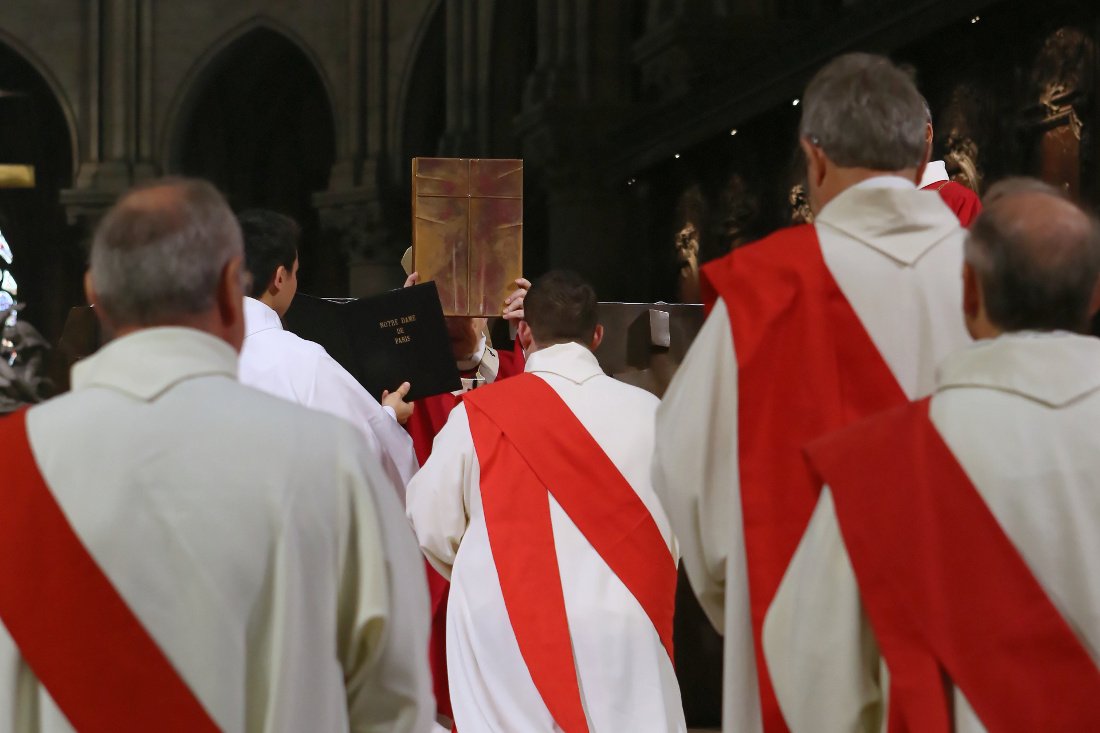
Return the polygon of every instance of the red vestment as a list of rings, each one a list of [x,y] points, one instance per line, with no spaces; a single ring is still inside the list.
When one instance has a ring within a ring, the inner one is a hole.
[[[677,572],[674,558],[648,508],[600,446],[554,390],[537,375],[526,375],[467,394],[465,402],[480,470],[480,491],[492,554],[508,616],[521,653],[535,685],[558,726],[567,733],[589,733],[576,671],[547,496],[548,492],[646,612],[671,659],[673,618]],[[610,612],[605,620],[610,624],[617,618]]]
[[[956,215],[964,228],[969,228],[974,219],[980,214],[982,209],[980,199],[976,193],[969,188],[956,182],[948,180],[949,181],[937,181],[925,187],[921,190],[930,190],[939,192],[940,196]]]
[[[861,599],[890,673],[889,733],[950,733],[953,723],[945,678],[959,688],[987,730],[994,733],[1035,731],[1070,732],[1100,730],[1100,670],[1073,630],[1057,610],[928,417],[929,399],[885,412],[811,444],[806,451],[811,465],[832,493],[839,526],[859,586]]]
[[[432,626],[429,651],[437,709],[448,717],[453,718],[448,686],[446,648],[446,614],[449,583],[425,560],[431,606]],[[416,400],[414,411],[405,426],[412,438],[419,465],[424,465],[430,455],[435,437],[446,423],[450,413],[461,401],[461,397],[447,393]],[[525,364],[522,350],[517,341],[511,351],[497,351],[499,362],[496,379],[500,380],[523,373]]]
[[[24,410],[0,421],[0,444],[5,447],[5,467],[0,516],[0,618],[30,668],[74,729],[93,733],[150,731],[217,732],[219,728],[82,543],[40,473],[27,437]]]
[[[907,401],[904,393],[828,269],[812,224],[785,229],[702,267],[701,283],[708,312],[718,296],[724,300],[731,325],[738,372],[738,454],[744,542],[748,566],[749,596],[765,733],[787,731],[766,670],[761,641],[762,621],[815,507],[821,486],[800,458],[803,445],[858,418]]]

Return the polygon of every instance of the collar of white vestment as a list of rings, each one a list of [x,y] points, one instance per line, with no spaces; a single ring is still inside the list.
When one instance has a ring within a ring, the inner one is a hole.
[[[483,333],[479,341],[478,347],[470,357],[461,360],[457,360],[456,365],[461,374],[466,374],[472,372],[471,376],[461,376],[462,388],[451,393],[455,396],[460,395],[472,389],[492,383],[496,380],[499,372],[499,356],[496,350],[488,344],[488,336]]]
[[[283,330],[282,322],[278,315],[271,307],[256,299],[249,297],[244,297],[245,338],[261,331],[274,329]]]
[[[77,363],[72,370],[71,384],[74,390],[97,386],[108,387],[146,401],[152,401],[179,382],[198,377],[223,375],[236,380],[238,367],[237,352],[224,340],[196,329],[184,327],[157,327],[141,329],[112,341],[93,355]]]
[[[1015,332],[979,341],[945,359],[938,369],[937,392],[955,388],[985,388],[1008,392],[1030,399],[1052,408],[1064,407],[1100,389],[1100,339],[1064,332]]]
[[[841,192],[823,208],[815,220],[815,226],[830,228],[875,250],[905,266],[912,266],[928,251],[948,237],[963,235],[958,219],[936,191],[919,191],[913,182],[896,175],[885,175],[870,178]]]
[[[595,356],[589,349],[577,343],[571,342],[557,344],[540,349],[530,354],[526,362],[525,371],[533,373],[552,373],[578,384],[582,384],[593,377],[604,374]]]
[[[945,161],[941,160],[929,161],[925,169],[920,182],[917,187],[922,189],[936,183],[950,181],[947,171]]]

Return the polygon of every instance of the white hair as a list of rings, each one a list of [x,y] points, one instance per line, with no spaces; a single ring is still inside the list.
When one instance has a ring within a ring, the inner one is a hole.
[[[242,236],[235,217],[222,195],[209,183],[198,179],[164,179],[140,186],[125,194],[105,216],[96,229],[91,250],[90,270],[99,305],[116,326],[126,325],[147,326],[205,312],[214,306],[219,279],[225,266],[233,257],[243,257]]]

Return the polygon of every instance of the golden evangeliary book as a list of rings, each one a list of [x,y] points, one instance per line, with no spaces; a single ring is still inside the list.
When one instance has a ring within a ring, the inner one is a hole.
[[[523,204],[522,196],[523,161],[515,159],[416,158],[412,160],[413,270],[419,273],[421,282],[435,281],[446,316],[498,316],[502,314],[505,299],[515,288],[514,280],[522,276]]]

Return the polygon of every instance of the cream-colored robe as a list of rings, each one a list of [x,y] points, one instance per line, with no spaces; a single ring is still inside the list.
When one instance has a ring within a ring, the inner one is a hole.
[[[73,369],[73,391],[28,411],[28,435],[39,468],[79,538],[220,728],[228,733],[426,732],[434,709],[427,666],[428,608],[422,562],[390,482],[364,447],[359,433],[342,421],[239,385],[235,351],[223,341],[187,327],[145,329],[112,342]],[[20,655],[7,631],[0,625],[0,733],[63,733],[72,729]]]
[[[723,729],[727,733],[756,733],[762,729],[749,605],[739,489],[737,361],[725,302],[719,299],[681,365],[658,410],[653,480],[680,544],[684,567],[705,612],[724,638]],[[815,225],[825,263],[908,398],[929,394],[933,386],[935,365],[947,354],[969,341],[961,314],[961,283],[963,228],[936,192],[916,190],[913,183],[896,176],[875,177],[843,192],[821,210]]]
[[[360,430],[370,450],[375,453],[402,496],[407,482],[419,468],[411,437],[396,420],[393,409],[381,405],[359,382],[318,344],[304,339],[284,329],[277,313],[262,302],[246,296],[244,303],[246,331],[239,361],[239,378],[242,383],[280,397],[345,419]]]
[[[930,407],[931,420],[1044,590],[1100,666],[1100,436],[1100,339],[1066,334],[1013,334],[974,344],[945,360]],[[831,493],[826,489],[765,620],[765,654],[784,714],[794,733],[874,732],[885,717],[887,678],[881,673],[877,645],[861,609],[858,586],[839,530]],[[980,733],[985,730],[958,688],[955,692],[956,732]]]
[[[458,730],[480,733],[547,733],[558,731],[525,666],[507,614],[489,542],[480,493],[480,470],[464,405],[458,405],[437,437],[430,458],[408,486],[407,510],[426,558],[451,582],[447,619],[447,652],[451,699]],[[552,497],[548,496],[559,568],[581,692],[591,733],[682,733],[686,730],[677,680],[671,662],[648,615]],[[525,369],[548,382],[595,439],[648,508],[675,558],[676,549],[667,520],[649,484],[649,462],[652,451],[655,396],[605,376],[592,352],[577,344],[558,344],[531,354]]]

